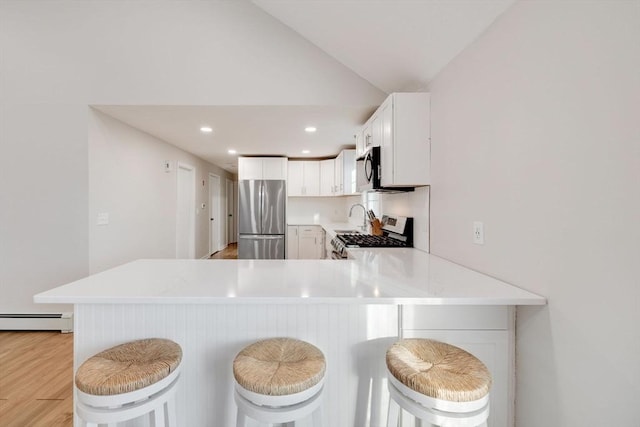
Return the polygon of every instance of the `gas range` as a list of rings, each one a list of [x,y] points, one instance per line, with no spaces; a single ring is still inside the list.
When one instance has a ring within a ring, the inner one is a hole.
[[[338,234],[332,239],[331,244],[334,249],[332,256],[335,259],[343,259],[347,257],[346,248],[387,248],[412,247],[413,227],[413,218],[388,215],[382,217],[383,228],[382,226],[383,235],[378,236],[360,233],[350,233]]]
[[[342,241],[347,248],[372,247],[406,247],[408,246],[406,242],[385,236],[377,236],[365,234],[343,234],[335,236]]]

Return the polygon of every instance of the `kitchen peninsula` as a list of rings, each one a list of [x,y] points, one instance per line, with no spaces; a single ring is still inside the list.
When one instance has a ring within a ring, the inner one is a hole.
[[[166,337],[178,342],[184,350],[184,366],[177,402],[180,426],[227,426],[235,424],[235,406],[233,401],[231,363],[236,353],[248,343],[264,337],[291,336],[311,342],[324,352],[328,363],[324,411],[325,424],[333,426],[383,426],[387,408],[384,354],[387,347],[398,337],[433,337],[468,349],[485,362],[495,378],[491,396],[492,413],[489,422],[493,427],[509,427],[513,425],[515,305],[545,305],[544,298],[435,256],[413,249],[350,249],[351,260],[138,260],[34,296],[36,303],[71,303],[75,305],[74,328],[74,366],[104,348],[130,340],[147,337]]]

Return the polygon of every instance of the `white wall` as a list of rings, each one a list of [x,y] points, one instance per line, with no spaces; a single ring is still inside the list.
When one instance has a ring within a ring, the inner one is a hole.
[[[521,427],[574,427],[590,425],[637,427],[640,417],[640,187],[640,1],[579,1],[565,2],[521,1],[508,10],[485,34],[454,60],[431,84],[432,127],[431,252],[548,297],[549,306],[518,309],[516,426]],[[485,246],[472,244],[472,221],[484,221]]]
[[[226,208],[226,179],[233,179],[233,175],[216,166],[91,108],[89,115],[89,268],[91,274],[140,258],[176,258],[176,239],[177,161],[195,167],[195,177],[196,259],[209,255],[209,172],[222,178],[220,190],[222,209]],[[109,225],[96,225],[98,213],[109,213]],[[163,166],[165,159],[173,164],[171,172],[165,172]],[[200,208],[204,202],[205,210]]]
[[[0,312],[60,311],[59,308],[32,304],[33,294],[84,276],[89,272],[89,249],[88,149],[87,140],[88,105],[378,105],[384,98],[384,94],[289,29],[248,2],[161,1],[150,2],[0,1],[0,156],[3,160],[0,185]]]

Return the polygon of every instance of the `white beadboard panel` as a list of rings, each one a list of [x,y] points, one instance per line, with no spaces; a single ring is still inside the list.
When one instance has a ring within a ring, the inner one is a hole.
[[[327,360],[327,375],[323,411],[326,425],[339,426],[383,426],[386,418],[387,398],[384,356],[389,345],[398,338],[397,307],[392,305],[348,305],[344,304],[272,305],[154,305],[150,304],[136,305],[85,304],[76,306],[75,339],[75,369],[84,360],[103,349],[131,340],[153,337],[170,338],[181,345],[183,350],[183,371],[177,395],[177,411],[181,426],[235,426],[235,406],[232,395],[232,362],[237,352],[250,343],[262,338],[281,336],[295,337],[312,343],[323,351]],[[148,426],[147,421],[141,419],[125,424],[129,426]]]

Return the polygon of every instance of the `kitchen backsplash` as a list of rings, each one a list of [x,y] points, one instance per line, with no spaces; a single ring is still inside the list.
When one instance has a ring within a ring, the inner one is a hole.
[[[361,195],[361,201],[368,209],[372,209],[377,216],[384,214],[391,214],[410,217],[414,217],[414,247],[424,251],[429,252],[429,215],[430,187],[426,186],[416,188],[414,192],[398,193],[366,193]]]
[[[351,196],[347,197],[289,197],[287,208],[287,222],[290,224],[315,224],[323,222],[347,222],[349,209],[354,203],[360,203],[360,196]],[[351,222],[361,224],[362,222],[361,209],[357,209],[357,218],[351,218]]]
[[[332,222],[348,222],[356,226],[363,224],[363,211],[359,208],[354,209],[352,218],[347,217],[352,204],[360,203],[373,210],[376,215],[380,217],[384,214],[391,214],[405,216],[414,218],[414,248],[429,252],[429,186],[416,188],[414,192],[400,193],[364,193],[360,196],[340,197],[289,197],[287,208],[287,223],[292,224],[314,224]]]

